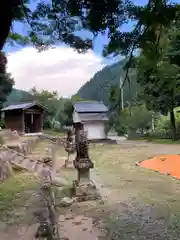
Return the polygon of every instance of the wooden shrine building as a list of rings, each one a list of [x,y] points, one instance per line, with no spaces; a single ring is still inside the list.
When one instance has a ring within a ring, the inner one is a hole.
[[[42,132],[43,128],[43,116],[44,110],[45,110],[43,106],[37,102],[33,101],[35,102],[21,103],[7,106],[1,110],[4,114],[5,128],[8,129],[15,130],[20,134],[34,133],[38,133]]]
[[[77,101],[74,105],[73,120],[73,124],[76,132],[80,129],[84,129],[85,132],[87,132],[87,136],[89,140],[103,140],[107,138],[105,131],[105,124],[106,124],[108,120],[108,115],[107,117],[108,110],[106,106],[101,102],[95,101]]]

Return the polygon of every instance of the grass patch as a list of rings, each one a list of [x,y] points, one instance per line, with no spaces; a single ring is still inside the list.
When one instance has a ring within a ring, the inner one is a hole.
[[[173,141],[170,139],[154,139],[150,141],[154,143],[165,144],[180,144],[180,140],[174,141]]]
[[[0,184],[0,220],[4,222],[5,222],[17,216],[16,213],[21,210],[25,206],[26,202],[29,198],[30,194],[30,190],[32,190],[37,186],[37,182],[35,178],[35,177],[30,174],[24,173],[17,173],[19,174],[15,174],[7,180],[4,183]]]
[[[132,141],[128,142],[125,141],[118,145],[96,145],[90,148],[90,157],[95,164],[95,168],[104,186],[112,192],[109,197],[111,213],[107,217],[105,223],[107,229],[107,233],[110,239],[119,239],[123,240],[128,239],[136,239],[140,240],[147,239],[155,239],[159,240],[168,239],[179,239],[180,227],[180,204],[179,199],[180,185],[180,181],[153,171],[136,166],[135,162],[147,159],[151,156],[170,153],[178,151],[179,147],[174,145],[167,144],[159,148],[158,144],[149,144],[146,142]]]
[[[43,133],[50,135],[57,136],[65,136],[66,132],[53,130],[54,129],[44,129]]]
[[[142,138],[133,139],[133,141],[138,141],[136,142],[140,141],[144,141],[160,144],[180,144],[180,140],[173,141],[172,139],[160,139],[146,138],[140,137]]]
[[[168,207],[172,208],[174,212],[178,211],[180,214],[180,204],[179,199],[180,185],[180,181],[174,179],[170,176],[162,175],[151,170],[145,169],[141,167],[136,166],[136,162],[147,159],[151,156],[162,154],[164,150],[171,150],[171,145],[166,145],[163,151],[161,147],[161,153],[159,147],[154,144],[150,144],[146,146],[140,146],[135,140],[132,145],[127,145],[122,143],[121,145],[114,145],[110,146],[106,145],[102,146],[98,145],[90,149],[90,155],[92,160],[95,164],[95,168],[99,174],[101,179],[105,186],[112,190],[117,196],[122,201],[128,201],[141,203],[146,204],[163,203],[167,203]]]
[[[133,239],[143,240],[146,239],[154,239],[159,240],[170,239],[174,239],[179,240],[180,229],[179,224],[180,219],[180,215],[172,215],[168,218],[153,216],[148,215],[148,211],[147,214],[145,208],[149,208],[149,206],[144,206],[144,209],[141,205],[141,208],[137,210],[138,209],[129,209],[119,215],[114,212],[105,218],[105,224],[106,234],[109,238],[108,239],[120,240]],[[159,214],[159,210],[155,213]],[[153,212],[153,209],[150,210]]]
[[[53,190],[55,197],[56,204],[58,207],[58,203],[65,197],[69,197],[70,199],[73,195],[73,191],[72,184],[67,185],[69,186],[62,187],[60,188],[55,186],[54,185]]]

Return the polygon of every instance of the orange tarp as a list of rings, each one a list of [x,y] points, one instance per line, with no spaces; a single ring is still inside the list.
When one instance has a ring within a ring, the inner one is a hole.
[[[155,170],[153,171],[158,171],[161,173],[165,174],[169,174],[176,178],[180,179],[180,155],[166,155],[164,156],[157,156],[151,159],[145,160],[139,163],[139,166],[141,166],[145,168]]]

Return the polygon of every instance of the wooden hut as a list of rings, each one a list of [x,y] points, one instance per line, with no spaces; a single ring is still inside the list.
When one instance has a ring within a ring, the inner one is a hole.
[[[38,133],[42,132],[43,128],[43,116],[44,110],[45,110],[43,106],[37,102],[30,102],[26,103],[21,103],[7,106],[1,110],[4,114],[5,128],[8,129],[15,130],[20,134],[34,133]]]

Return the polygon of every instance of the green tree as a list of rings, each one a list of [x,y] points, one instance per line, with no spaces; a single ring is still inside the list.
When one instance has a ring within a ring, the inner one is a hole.
[[[2,108],[3,104],[7,99],[8,95],[11,93],[13,85],[14,85],[14,81],[10,74],[8,73],[7,72],[7,59],[4,53],[2,52],[0,52],[0,108]]]
[[[179,53],[174,50],[177,46],[173,43],[176,39],[178,29],[173,27],[169,30],[163,30],[163,37],[161,36],[159,40],[159,44],[161,47],[161,51],[159,51],[158,58],[156,54],[153,54],[156,50],[154,45],[150,44],[146,51],[143,52],[138,60],[138,81],[142,88],[142,92],[140,95],[144,100],[148,108],[161,113],[165,114],[170,113],[170,118],[172,133],[172,139],[175,140],[177,139],[175,118],[174,113],[174,108],[180,105],[180,100],[179,90],[180,82],[180,63],[177,61]],[[156,67],[154,67],[154,62],[157,62]],[[176,52],[176,58],[175,58],[175,52]]]
[[[68,1],[64,0],[53,0],[48,2],[44,0],[37,2],[35,9],[30,9],[29,3],[33,3],[33,0],[10,0],[1,2],[0,15],[0,49],[2,49],[10,31],[13,22],[17,20],[28,22],[30,31],[28,31],[26,42],[30,41],[38,45],[55,43],[61,41],[79,50],[79,51],[86,50],[92,46],[93,37],[98,35],[100,33],[104,34],[106,31],[108,34],[109,42],[105,49],[106,54],[116,53],[117,55],[121,51],[125,53],[134,51],[136,48],[143,47],[144,42],[148,39],[152,41],[156,40],[156,31],[159,25],[168,26],[178,15],[179,5],[167,0],[149,0],[145,6],[139,6],[134,4],[133,1],[123,0],[98,0],[95,4],[93,0],[72,0]],[[138,23],[131,32],[123,32],[121,26],[128,21],[126,20],[134,20]],[[90,31],[94,36],[86,39],[79,37],[78,31],[83,29]],[[16,33],[12,33],[15,40],[22,39]]]
[[[35,100],[37,101],[44,106],[45,110],[44,119],[44,127],[46,128],[50,128],[51,126],[51,122],[57,118],[58,118],[59,110],[59,104],[58,95],[56,91],[51,92],[46,90],[43,90],[39,91],[34,87],[31,89],[30,89],[29,93],[33,96],[33,100]]]
[[[48,90],[44,90],[38,91],[34,86],[32,89],[31,88],[29,92],[34,98],[35,99],[36,99],[42,103],[47,101],[48,100],[58,99],[57,98],[58,96],[57,91],[49,92]]]
[[[138,130],[143,134],[145,130],[150,129],[151,127],[152,116],[152,112],[148,111],[145,105],[140,105],[142,106],[134,106],[130,108],[127,108],[121,113],[120,118],[122,118],[124,123],[128,128],[128,131],[131,132],[135,132]]]
[[[76,94],[77,95],[73,95],[71,98],[72,102],[81,101],[85,100],[84,99],[78,95]]]
[[[72,125],[73,121],[73,102],[70,98],[69,100],[66,100],[64,106],[64,110],[65,120],[64,125],[68,125],[66,126]]]

